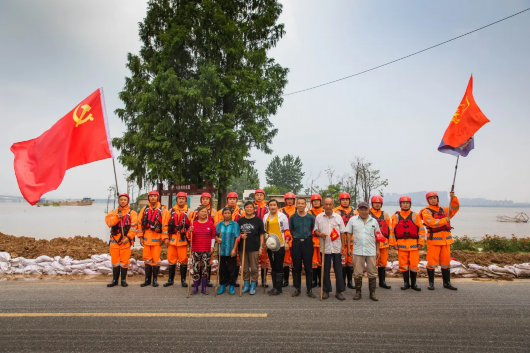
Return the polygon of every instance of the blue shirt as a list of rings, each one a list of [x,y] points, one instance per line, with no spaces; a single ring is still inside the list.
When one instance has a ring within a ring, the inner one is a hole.
[[[235,239],[239,237],[240,233],[240,228],[238,223],[232,220],[226,226],[224,220],[217,224],[216,228],[216,232],[217,236],[221,235],[222,244],[220,244],[221,250],[221,256],[230,256],[235,243]]]
[[[376,237],[375,233],[380,230],[377,220],[369,215],[366,224],[359,215],[350,218],[346,226],[346,232],[352,234],[353,240],[353,255],[366,256],[376,256]]]

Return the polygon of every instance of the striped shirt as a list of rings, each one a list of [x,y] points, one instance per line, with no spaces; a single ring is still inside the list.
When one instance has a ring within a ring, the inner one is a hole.
[[[216,229],[212,220],[209,217],[206,222],[202,223],[197,220],[193,221],[193,229],[192,248],[192,252],[210,252],[211,248],[211,240],[215,238]]]

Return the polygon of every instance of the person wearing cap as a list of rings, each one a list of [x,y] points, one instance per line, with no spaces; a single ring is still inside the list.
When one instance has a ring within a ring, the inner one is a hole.
[[[458,290],[450,283],[450,249],[451,245],[454,241],[451,234],[451,228],[450,220],[459,210],[459,200],[452,191],[450,194],[450,207],[440,207],[438,194],[432,190],[425,195],[429,205],[421,211],[421,217],[428,231],[427,238],[427,269],[429,280],[428,290],[434,290],[434,283],[435,269],[439,264],[442,270],[443,287],[452,290]]]
[[[161,251],[161,244],[163,237],[167,236],[168,232],[169,212],[160,203],[160,196],[157,190],[153,190],[148,193],[148,198],[149,204],[141,210],[138,218],[140,222],[138,226],[139,230],[137,235],[143,248],[143,253],[142,257],[145,265],[145,281],[141,285],[142,288],[151,284],[154,287],[158,287],[158,283],[157,278],[161,261],[160,257]]]
[[[320,249],[324,249],[323,260],[324,264],[323,293],[322,299],[328,299],[332,288],[330,276],[331,265],[332,261],[335,275],[335,286],[336,290],[335,297],[339,300],[343,301],[345,299],[342,293],[345,289],[344,279],[342,275],[342,254],[344,243],[342,239],[345,230],[345,226],[342,217],[333,210],[334,204],[332,197],[327,197],[324,201],[324,211],[317,216],[315,221],[314,234],[320,238]]]
[[[269,212],[265,198],[265,192],[261,189],[257,188],[254,193],[254,214],[259,218],[263,219],[265,215]],[[268,257],[268,253],[265,251],[263,251],[261,257],[260,255],[259,263],[261,274],[262,285],[268,288],[268,284],[266,284],[266,279],[268,270],[270,267],[270,261]]]
[[[305,198],[298,198],[296,201],[297,212],[292,215],[289,219],[289,226],[292,236],[292,242],[291,251],[293,262],[293,283],[295,290],[292,295],[293,297],[301,295],[301,285],[302,263],[304,267],[306,280],[306,295],[311,298],[316,298],[312,291],[312,267],[313,245],[312,236],[315,225],[315,218],[306,211],[307,204]]]
[[[105,217],[105,221],[111,231],[110,240],[110,247],[111,261],[113,269],[113,277],[112,282],[106,286],[111,287],[118,285],[119,276],[121,272],[121,287],[128,287],[126,280],[131,256],[131,243],[133,243],[137,234],[138,220],[136,211],[132,210],[129,205],[130,198],[128,194],[123,193],[118,196],[119,207],[115,210],[111,210]]]
[[[188,264],[188,245],[189,235],[188,231],[196,216],[195,212],[188,207],[187,202],[187,194],[184,192],[178,192],[176,199],[176,204],[171,208],[168,226],[168,236],[164,237],[164,241],[167,246],[167,258],[169,265],[169,270],[168,281],[162,286],[167,287],[173,285],[176,272],[177,263],[180,263],[180,269],[181,283],[182,287],[188,287],[186,279]]]
[[[375,195],[371,198],[371,202],[370,215],[377,220],[383,237],[385,238],[385,242],[380,242],[380,257],[378,258],[376,263],[378,271],[379,283],[379,287],[386,289],[391,289],[391,286],[386,284],[386,267],[388,260],[389,239],[390,233],[391,228],[392,230],[391,220],[389,214],[382,210],[383,202],[383,197]]]
[[[220,246],[220,263],[218,268],[219,272],[219,280],[220,287],[217,294],[222,294],[226,291],[226,286],[229,285],[229,294],[233,295],[235,292],[234,288],[235,286],[237,276],[236,269],[237,239],[240,235],[240,231],[239,224],[232,220],[233,209],[227,205],[221,212],[224,219],[216,225],[216,241]]]
[[[379,301],[375,295],[377,274],[376,269],[376,261],[380,255],[380,241],[377,241],[376,234],[381,232],[377,220],[370,216],[369,211],[369,206],[367,202],[360,202],[358,206],[358,215],[352,217],[346,226],[346,233],[349,243],[351,238],[353,242],[353,252],[348,248],[349,256],[353,253],[354,275],[356,293],[353,299],[357,300],[361,299],[362,278],[364,269],[366,264],[367,273],[369,284],[370,299],[374,301]]]
[[[296,213],[295,201],[296,197],[293,193],[289,192],[284,194],[284,198],[285,206],[279,210],[281,212],[289,218]],[[284,273],[283,283],[282,286],[286,288],[289,284],[289,280],[290,270],[293,264],[291,253],[292,247],[292,242],[289,249],[285,253],[283,269]]]
[[[266,236],[273,234],[279,238],[280,246],[278,250],[274,252],[270,249],[267,249],[268,255],[272,270],[271,275],[273,288],[269,291],[268,290],[269,295],[274,296],[282,294],[283,276],[284,276],[283,269],[284,258],[286,249],[289,249],[289,241],[291,237],[289,226],[289,220],[286,215],[278,211],[279,208],[277,200],[271,199],[268,203],[268,213],[263,216],[263,223],[265,224]]]
[[[197,211],[197,217],[190,228],[190,232],[192,232],[192,247],[191,251],[192,255],[193,277],[193,283],[194,289],[191,294],[196,295],[199,290],[199,283],[201,283],[201,290],[202,294],[207,295],[209,294],[207,290],[208,276],[209,271],[211,254],[212,254],[215,241],[216,229],[211,217],[209,216],[207,207],[203,205],[200,205]]]
[[[417,285],[417,275],[419,271],[419,263],[420,257],[419,252],[425,244],[425,228],[418,213],[411,212],[411,198],[408,196],[402,196],[399,200],[401,210],[395,213],[392,217],[392,226],[390,232],[390,245],[398,250],[399,271],[403,274],[404,286],[400,289],[406,290],[411,288],[416,291],[422,291]]]
[[[321,285],[321,266],[322,262],[320,248],[320,237],[316,236],[313,231],[313,246],[314,248],[312,261],[313,275],[312,287],[314,288]],[[323,212],[322,203],[322,197],[318,194],[313,194],[310,201],[312,208],[308,211],[315,219],[319,214]]]
[[[338,213],[343,220],[345,226],[350,219],[354,216],[358,214],[356,210],[351,206],[351,198],[348,192],[343,192],[339,194],[339,201],[340,205],[334,209],[334,212]],[[351,255],[349,255],[353,249],[353,245],[351,242],[349,245],[350,252],[347,251],[348,247],[344,243],[344,257],[342,265],[343,266],[342,273],[345,283],[347,277],[348,281],[347,284],[348,288],[355,289],[352,282],[353,268],[353,260]],[[346,241],[346,236],[343,240]]]

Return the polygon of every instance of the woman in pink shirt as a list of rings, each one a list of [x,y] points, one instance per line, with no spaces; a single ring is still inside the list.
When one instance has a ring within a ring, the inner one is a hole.
[[[206,206],[200,206],[197,210],[198,217],[190,228],[190,232],[192,232],[192,255],[193,281],[194,289],[191,294],[197,294],[199,290],[199,280],[202,279],[202,293],[207,295],[210,294],[206,291],[208,279],[208,271],[210,264],[211,253],[213,252],[213,242],[215,241],[216,229],[214,224],[210,217],[208,217],[208,210]]]

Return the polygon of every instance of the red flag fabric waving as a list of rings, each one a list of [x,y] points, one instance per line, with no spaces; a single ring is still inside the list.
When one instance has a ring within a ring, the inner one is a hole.
[[[473,96],[473,76],[471,76],[464,96],[451,121],[442,139],[442,142],[438,148],[440,152],[455,154],[455,149],[459,147],[462,151],[467,149],[467,155],[470,143],[474,134],[484,125],[490,121],[482,112],[476,103]],[[462,152],[456,151],[457,153],[462,155]]]
[[[38,202],[42,195],[58,188],[64,177],[66,170],[81,165],[104,159],[113,157],[108,126],[103,90],[100,88],[82,101],[73,109],[40,136],[31,140],[15,143],[10,147],[15,156],[14,163],[15,173],[20,190],[24,198],[32,205]]]
[[[335,228],[333,228],[330,235],[330,239],[333,241],[334,241],[339,238],[339,234]]]

